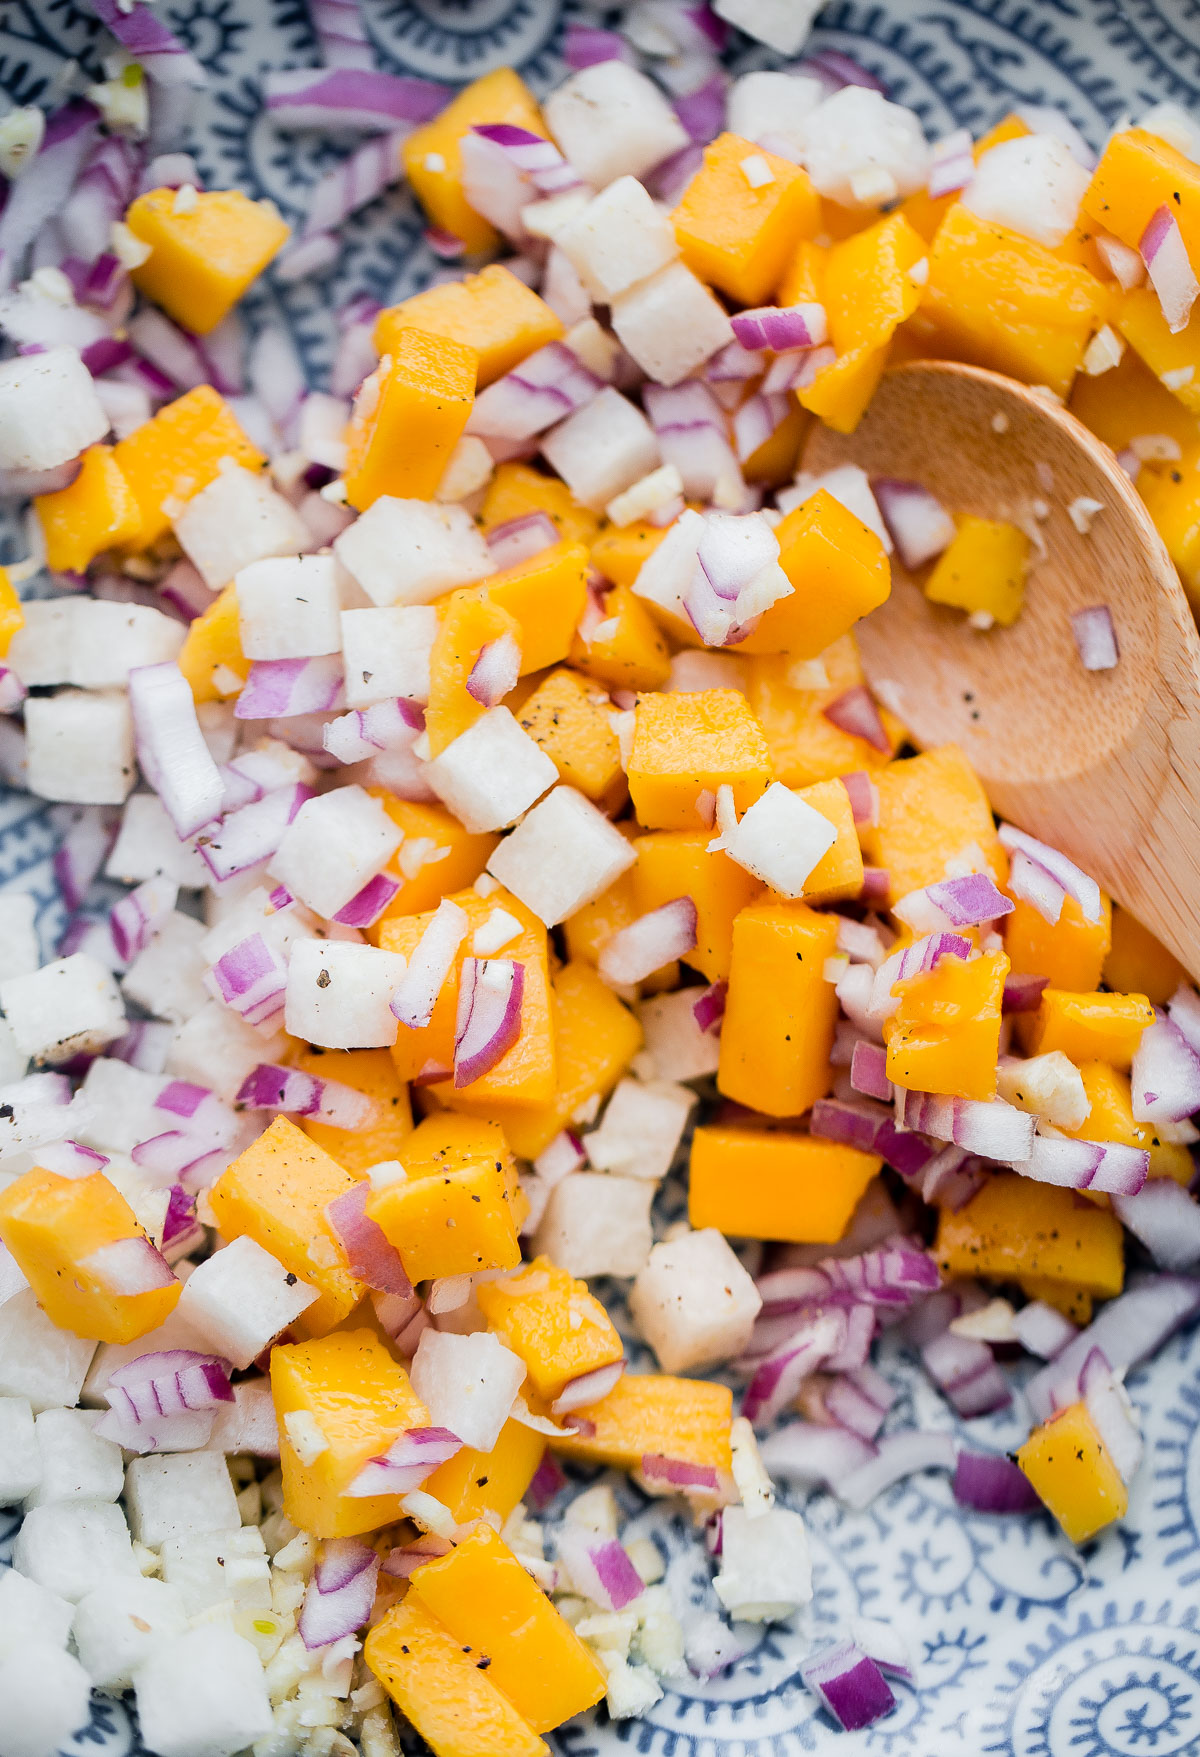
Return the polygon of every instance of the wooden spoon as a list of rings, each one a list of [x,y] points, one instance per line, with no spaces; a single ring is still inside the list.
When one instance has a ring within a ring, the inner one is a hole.
[[[1014,626],[978,632],[959,611],[930,604],[894,555],[892,595],[856,631],[868,680],[923,748],[954,741],[966,751],[999,814],[1066,853],[1152,931],[1200,978],[1200,640],[1178,575],[1139,495],[1109,449],[1059,404],[996,373],[954,362],[918,362],[887,372],[859,427],[849,436],[816,426],[805,447],[804,468],[818,473],[851,461],[872,475],[912,480],[926,486],[951,511],[1009,520],[1036,534],[1023,611]],[[1110,672],[1085,671],[1073,640],[1071,612],[1107,603],[1116,628],[1121,659]],[[1068,511],[1081,497],[1103,503],[1086,534],[1077,529]]]

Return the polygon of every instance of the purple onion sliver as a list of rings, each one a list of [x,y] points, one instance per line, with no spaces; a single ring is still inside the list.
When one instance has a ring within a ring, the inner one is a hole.
[[[1072,613],[1070,620],[1077,650],[1084,668],[1090,671],[1102,671],[1114,669],[1120,660],[1119,645],[1111,611],[1108,605],[1100,604]]]

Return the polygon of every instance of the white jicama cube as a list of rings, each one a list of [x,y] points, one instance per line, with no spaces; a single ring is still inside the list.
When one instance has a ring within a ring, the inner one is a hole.
[[[28,688],[71,682],[72,632],[80,600],[74,597],[62,597],[57,599],[31,600],[22,605],[24,624],[12,637],[4,662]]]
[[[384,867],[401,842],[403,835],[379,802],[358,785],[346,785],[305,802],[285,832],[270,863],[271,872],[298,900],[330,920]]]
[[[253,563],[237,572],[236,586],[241,646],[246,657],[256,661],[327,655],[339,651],[341,640],[337,563],[332,555],[300,555],[269,558]]]
[[[698,988],[688,988],[648,998],[639,1005],[638,1014],[645,1036],[644,1055],[652,1062],[655,1078],[670,1081],[688,1081],[716,1074],[719,1063],[720,1034],[703,1029],[695,1015],[695,1002],[704,991]]]
[[[255,1646],[230,1628],[209,1623],[157,1642],[135,1673],[133,1681],[142,1742],[159,1757],[230,1757],[271,1733],[274,1721],[263,1670]]]
[[[536,1238],[537,1252],[547,1254],[554,1263],[583,1278],[605,1274],[629,1277],[637,1274],[648,1258],[653,1240],[650,1213],[656,1186],[650,1181],[599,1173],[575,1172],[554,1186]]]
[[[176,1309],[180,1317],[195,1330],[213,1352],[228,1358],[237,1368],[245,1368],[318,1297],[315,1289],[302,1282],[251,1238],[242,1235],[198,1265],[185,1284]]]
[[[436,499],[440,502],[461,502],[486,486],[494,473],[495,465],[490,452],[482,439],[465,433],[459,440],[452,452],[436,491]]]
[[[557,231],[555,242],[574,265],[585,287],[597,301],[606,303],[676,259],[679,252],[671,222],[638,180],[626,175],[609,184],[576,218]]]
[[[0,1396],[26,1399],[35,1411],[76,1403],[96,1347],[95,1341],[79,1338],[57,1326],[40,1308],[32,1289],[25,1289],[0,1304]]]
[[[140,1571],[133,1552],[129,1529],[120,1507],[109,1502],[73,1500],[36,1508],[27,1514],[19,1531],[13,1553],[13,1566],[60,1597],[75,1604],[92,1590],[115,1576],[137,1576]]]
[[[487,869],[549,927],[557,925],[599,895],[635,862],[635,849],[597,808],[575,789],[560,785],[536,805],[492,854]]]
[[[734,339],[729,316],[710,291],[683,263],[674,262],[612,301],[612,327],[628,353],[649,377],[665,385],[675,385]]]
[[[625,1176],[660,1181],[670,1169],[697,1096],[691,1090],[664,1080],[648,1084],[625,1078],[619,1082],[608,1103],[600,1127],[583,1138],[588,1157],[593,1169],[618,1172]]]
[[[595,64],[571,76],[549,96],[542,108],[552,136],[579,176],[594,187],[601,189],[623,175],[638,177],[688,145],[688,137],[661,91],[645,75],[616,60]]]
[[[783,1619],[812,1599],[810,1559],[804,1522],[797,1512],[778,1506],[752,1517],[744,1507],[734,1506],[723,1509],[721,1565],[713,1583],[719,1600],[732,1617],[738,1620],[763,1622]]]
[[[405,699],[427,703],[430,690],[430,655],[439,624],[435,607],[427,605],[411,605],[341,611],[341,634],[345,671],[345,691],[348,708],[361,709],[384,700]]]
[[[641,567],[634,582],[633,591],[691,630],[692,626],[684,606],[685,596],[698,564],[698,548],[706,529],[705,518],[690,507],[682,513]]]
[[[0,1701],[5,1709],[0,1724],[0,1757],[48,1757],[67,1746],[74,1734],[83,1731],[90,1719],[91,1678],[78,1660],[54,1644],[29,1639],[13,1649],[0,1663]]]
[[[763,1301],[753,1281],[719,1230],[708,1228],[655,1244],[630,1293],[630,1312],[666,1374],[684,1373],[730,1359],[744,1350]]]
[[[233,1401],[220,1404],[207,1447],[223,1453],[248,1454],[279,1459],[278,1427],[269,1379],[263,1378],[239,1381],[233,1388]]]
[[[64,1061],[79,1053],[97,1052],[126,1031],[125,1009],[113,976],[96,959],[85,953],[77,953],[44,966],[36,972],[0,982],[0,1003],[19,1050],[38,1061]]]
[[[181,1024],[207,1003],[209,995],[202,980],[206,964],[199,947],[206,933],[203,924],[177,911],[173,911],[162,919],[149,943],[134,961],[121,980],[121,987],[127,999],[133,1001],[154,1017],[175,1024]]]
[[[176,1077],[209,1086],[223,1099],[231,1102],[246,1078],[260,1062],[277,1060],[285,1045],[283,1033],[264,1036],[219,1002],[212,999],[174,1033],[166,1058],[166,1070]]]
[[[509,709],[501,705],[489,710],[427,765],[427,779],[436,794],[472,834],[505,828],[523,814],[558,778],[558,768],[544,750],[523,730]]]
[[[88,446],[104,439],[110,424],[99,400],[92,377],[75,348],[64,346],[8,360],[0,366],[0,468],[19,471],[45,471],[76,457]]]
[[[820,9],[821,0],[714,0],[714,10],[718,16],[742,30],[749,36],[787,56],[796,54],[807,39],[815,17]],[[729,129],[740,133],[731,117],[727,123]]]
[[[818,193],[847,207],[879,206],[923,187],[932,157],[918,118],[911,110],[888,102],[877,90],[848,85],[823,101],[810,113],[804,130],[806,170]]]
[[[413,1360],[410,1375],[414,1392],[429,1408],[431,1425],[446,1427],[470,1447],[480,1451],[492,1450],[526,1376],[524,1363],[487,1330],[461,1335],[429,1328],[423,1332]]]
[[[16,890],[0,892],[0,982],[11,977],[32,974],[40,965],[40,944],[36,924],[37,900],[31,893]]]
[[[803,125],[807,116],[823,98],[827,89],[819,79],[773,71],[758,71],[745,74],[733,82],[728,91],[726,105],[726,128],[732,133],[756,143],[766,143],[773,151],[783,146],[793,149],[798,156],[804,145]],[[780,5],[792,10],[793,0],[780,0]]]
[[[74,1610],[73,1605],[14,1568],[7,1568],[0,1575],[0,1657],[25,1640],[34,1640],[65,1647],[70,1636]]]
[[[185,625],[150,606],[81,597],[71,600],[68,681],[83,689],[101,690],[126,687],[130,669],[176,660],[186,635]]]
[[[140,1542],[157,1550],[167,1539],[239,1527],[240,1519],[234,1489],[223,1456],[209,1452],[196,1452],[133,1458],[126,1471],[125,1499],[131,1530]]]
[[[123,1460],[120,1446],[92,1431],[100,1417],[98,1411],[64,1408],[45,1410],[36,1416],[35,1431],[41,1462],[41,1476],[37,1487],[25,1498],[26,1509],[79,1498],[116,1502],[123,1488]]]
[[[172,522],[179,544],[212,590],[222,590],[242,568],[265,558],[300,554],[312,546],[308,528],[288,500],[272,487],[269,479],[225,459],[216,478],[178,510]]]
[[[187,843],[181,842],[158,796],[151,792],[135,792],[126,800],[120,830],[105,867],[106,875],[126,883],[138,883],[161,873],[183,887],[194,889],[206,888],[210,883],[212,875],[198,852]]]
[[[147,1658],[157,1640],[182,1633],[188,1619],[183,1597],[176,1586],[155,1578],[121,1578],[102,1584],[84,1597],[76,1608],[72,1630],[79,1659],[96,1687],[113,1693],[130,1687],[133,1670]]]
[[[396,1040],[399,1022],[390,1009],[390,1000],[407,965],[404,956],[351,942],[306,940],[295,945],[288,967],[285,1019],[287,1032],[303,1041],[325,1048],[361,1048],[390,1047]]]
[[[547,433],[541,443],[541,451],[554,470],[566,481],[576,499],[598,512],[611,500],[660,464],[659,443],[647,418],[617,390],[609,386]]]
[[[33,1494],[41,1479],[41,1459],[36,1437],[32,1407],[27,1398],[0,1396],[0,1506],[12,1505]]]
[[[238,1610],[269,1610],[271,1603],[270,1570],[262,1534],[257,1527],[250,1526],[168,1540],[161,1549],[162,1577],[176,1590],[189,1617],[225,1602],[232,1602]]]
[[[979,218],[1015,231],[1051,249],[1063,243],[1075,224],[1082,198],[1090,181],[1090,173],[1074,158],[1067,144],[1051,135],[1037,133],[1004,142],[986,152],[977,162],[972,179],[961,195],[962,204]]]
[[[376,606],[428,605],[449,591],[483,578],[495,570],[485,539],[469,513],[459,506],[380,496],[332,545],[337,559]]]
[[[134,753],[133,725],[128,699],[123,693],[85,693],[69,689],[54,696],[27,699],[24,709],[29,790],[50,801],[86,804],[122,804],[132,789],[137,775]]]
[[[837,839],[836,826],[794,792],[778,782],[772,782],[763,795],[748,808],[731,836],[726,838],[725,850],[731,859],[785,897],[796,898],[802,896],[807,879]]]
[[[80,1092],[86,1101],[85,1119],[73,1137],[100,1150],[129,1154],[136,1144],[172,1126],[167,1114],[154,1108],[165,1083],[161,1076],[151,1074],[114,1058],[98,1058],[90,1065]]]

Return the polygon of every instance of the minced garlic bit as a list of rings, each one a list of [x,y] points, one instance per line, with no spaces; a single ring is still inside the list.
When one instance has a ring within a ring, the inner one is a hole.
[[[1009,417],[1003,412],[997,412],[992,418],[991,425],[993,432],[999,435],[1007,433],[1010,425]]]
[[[283,1414],[282,1423],[289,1441],[303,1465],[308,1466],[319,1456],[329,1448],[328,1438],[310,1412],[303,1410],[295,1410]],[[278,1560],[278,1565],[286,1567],[288,1564]],[[295,1539],[292,1544],[300,1543],[300,1539]]]
[[[799,690],[822,690],[830,687],[830,679],[823,659],[819,657],[812,659],[795,661],[787,668],[786,681],[790,687]]]
[[[977,610],[970,613],[967,620],[971,627],[985,633],[993,627],[995,619],[991,612],[984,610]]]
[[[113,221],[110,227],[110,249],[123,268],[131,272],[146,262],[152,253],[152,247],[136,236],[123,221]]]
[[[908,269],[908,278],[914,285],[923,286],[927,284],[929,276],[929,261],[927,257],[922,257]]]
[[[1051,508],[1048,502],[1039,497],[1034,499],[1031,503],[1031,511],[1036,520],[1043,522],[1049,518],[1051,512]]]
[[[1007,1343],[1019,1340],[1013,1323],[1014,1309],[1007,1300],[997,1297],[981,1308],[955,1318],[949,1325],[950,1332],[959,1336],[990,1343]]]
[[[1168,390],[1174,392],[1184,388],[1191,384],[1194,378],[1195,368],[1191,364],[1170,371],[1164,372],[1161,376],[1161,381]]]
[[[45,114],[38,106],[24,106],[12,110],[0,122],[0,172],[12,181],[18,178],[41,147],[45,129]]]
[[[826,982],[834,986],[841,981],[850,965],[849,957],[844,955],[836,955],[825,959],[823,967],[823,977]]]
[[[399,1160],[377,1162],[367,1169],[367,1177],[373,1190],[379,1190],[407,1180],[407,1171]]]
[[[1129,449],[1140,462],[1170,462],[1177,461],[1183,456],[1179,442],[1169,435],[1160,434],[1135,435],[1129,442]]]
[[[1104,503],[1088,496],[1078,496],[1068,507],[1068,513],[1075,528],[1081,534],[1088,534],[1095,518],[1104,508]]]
[[[616,617],[610,617],[597,624],[592,631],[587,644],[590,646],[614,639],[620,630],[620,619]]]
[[[899,193],[899,188],[893,175],[882,166],[872,165],[855,172],[850,176],[850,185],[855,201],[864,206],[879,206],[894,200]]]
[[[1035,474],[1038,482],[1044,493],[1048,494],[1054,492],[1055,480],[1053,469],[1043,459],[1035,462]]]
[[[432,173],[440,173],[446,171],[446,161],[442,154],[435,152],[426,153],[423,163],[423,168]]]
[[[751,1518],[763,1515],[774,1505],[775,1493],[769,1474],[762,1462],[753,1428],[747,1418],[739,1416],[732,1422],[731,1433],[732,1474],[744,1507]]]
[[[683,494],[683,480],[675,464],[665,464],[650,472],[609,502],[605,514],[613,526],[623,527],[645,518],[677,501]]]
[[[489,873],[485,871],[478,876],[472,887],[477,895],[484,898],[492,895],[501,888],[499,882]]]
[[[185,215],[195,211],[198,203],[198,193],[194,184],[185,183],[176,190],[172,204],[172,212],[176,215]]]
[[[756,189],[768,186],[776,181],[775,175],[763,154],[750,154],[740,162],[740,168],[751,188]]]
[[[522,923],[509,912],[501,908],[495,908],[473,935],[472,950],[474,957],[491,958],[522,932]]]
[[[1095,334],[1082,357],[1082,370],[1090,376],[1099,376],[1118,365],[1125,351],[1125,342],[1109,325],[1105,325]]]
[[[114,56],[106,65],[106,70],[113,69],[105,82],[87,87],[85,95],[100,110],[106,126],[115,132],[144,136],[149,132],[149,97],[148,84],[140,65],[132,61],[122,64]]]

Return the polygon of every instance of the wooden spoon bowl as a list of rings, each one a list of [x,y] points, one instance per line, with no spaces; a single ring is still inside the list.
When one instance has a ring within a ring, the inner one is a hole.
[[[848,436],[817,426],[805,446],[804,468],[818,473],[851,461],[869,473],[920,482],[951,511],[1015,522],[1034,539],[1024,607],[1014,627],[979,631],[962,612],[930,604],[894,555],[890,600],[858,626],[859,645],[869,682],[923,748],[953,741],[964,748],[1000,814],[1067,853],[1151,929],[1200,977],[1200,641],[1182,585],[1142,501],[1110,450],[1059,404],[998,374],[954,362],[918,362],[887,372],[858,429]],[[1121,659],[1111,671],[1088,672],[1079,657],[1070,620],[1073,611],[1107,603],[1117,632]],[[1101,502],[1087,532],[1078,529],[1069,509],[1080,500]]]

